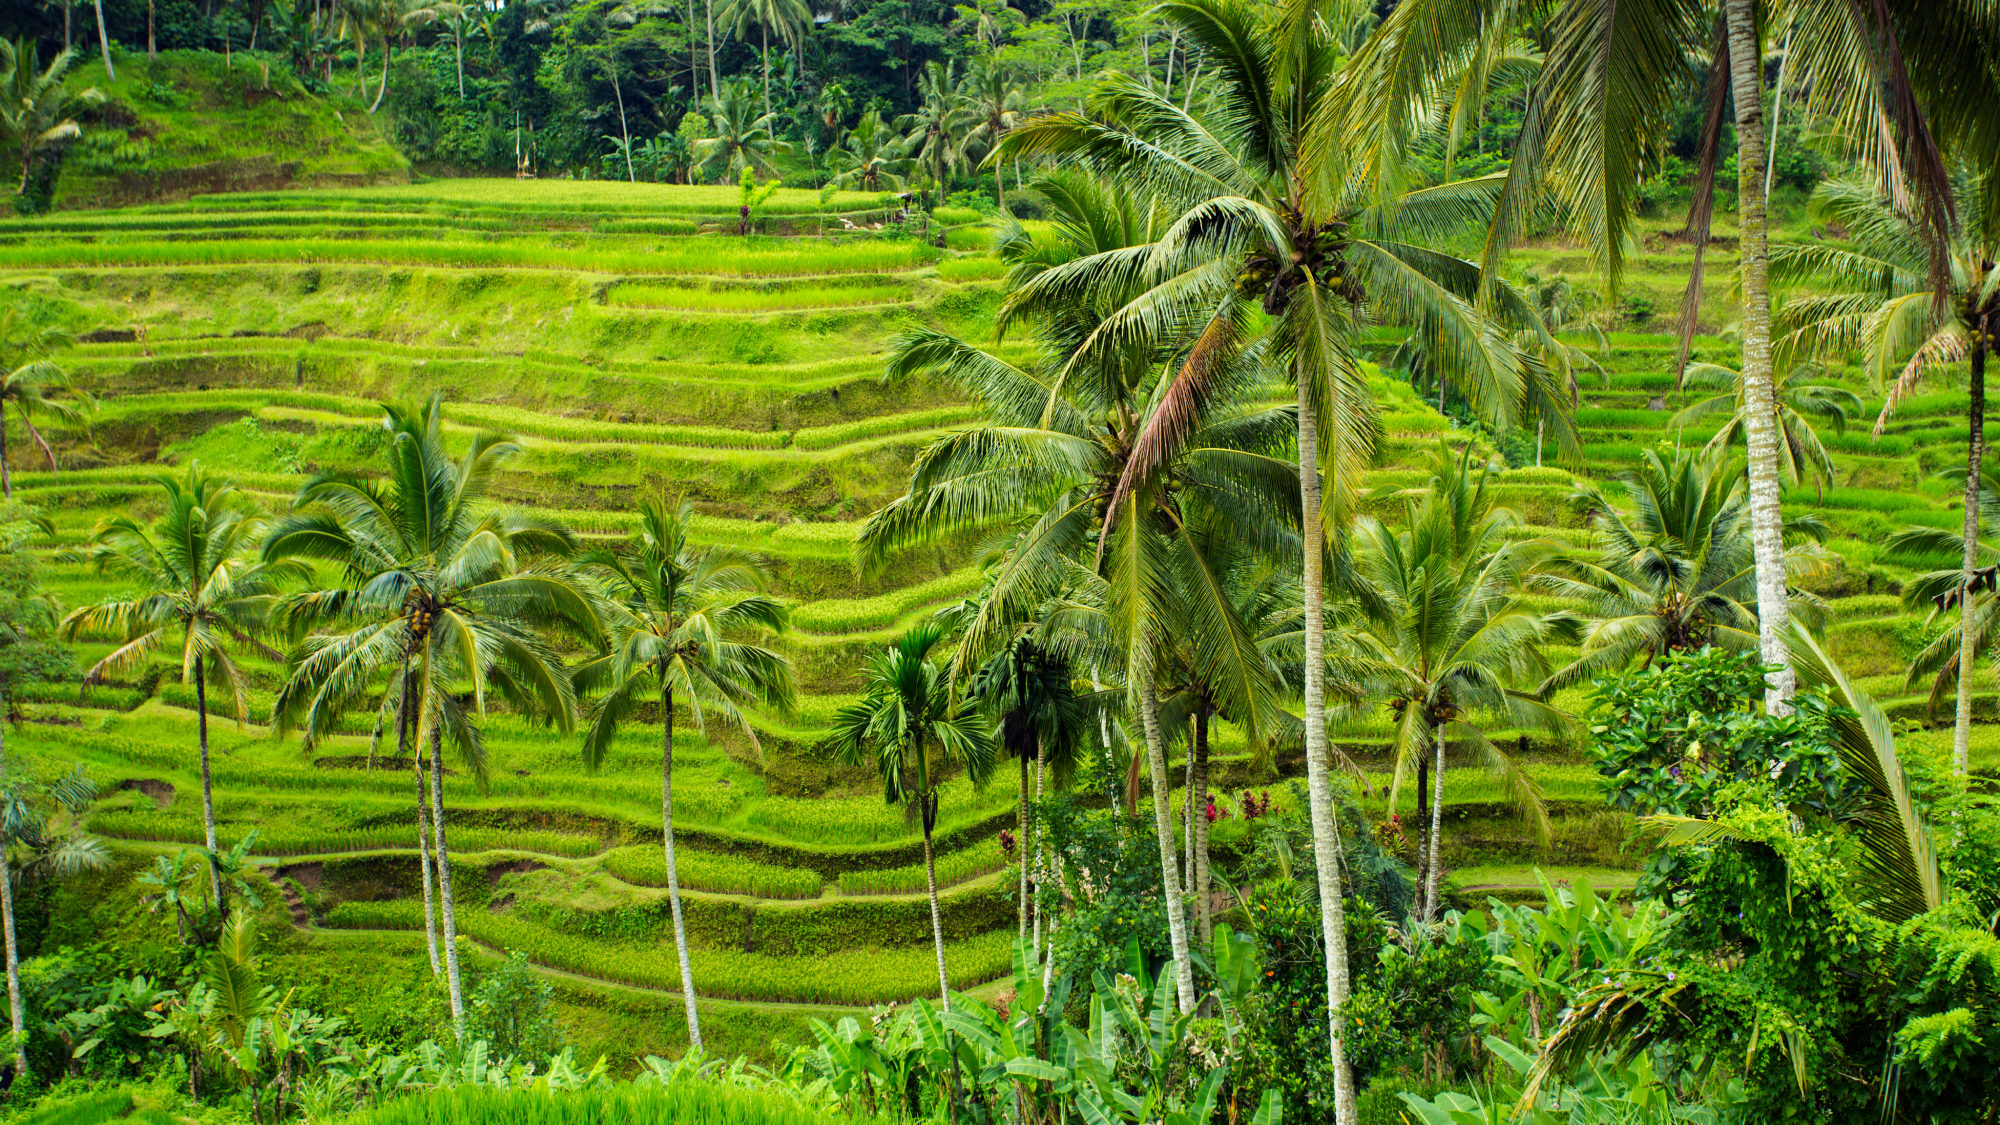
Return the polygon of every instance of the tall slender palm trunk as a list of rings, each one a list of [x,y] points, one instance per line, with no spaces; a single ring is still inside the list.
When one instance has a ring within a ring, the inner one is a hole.
[[[1342,892],[1338,825],[1333,804],[1330,756],[1326,739],[1323,551],[1327,540],[1322,523],[1322,498],[1318,466],[1317,418],[1312,397],[1313,370],[1299,370],[1298,379],[1299,466],[1302,501],[1305,749],[1310,813],[1325,952],[1331,1063],[1334,1069],[1336,1125],[1355,1125],[1358,1117],[1352,1071],[1344,1052],[1344,1010],[1350,991]]]
[[[1174,958],[1179,1011],[1193,1011],[1195,999],[1185,908],[1171,821],[1170,786],[1158,718],[1157,695],[1148,673],[1141,685],[1141,711],[1153,799],[1155,826],[1162,867],[1162,877],[1171,951]]]
[[[691,1050],[702,1047],[696,996],[692,975],[681,897],[678,885],[673,822],[673,801],[672,788],[674,721],[672,689],[668,688],[662,691],[663,716],[663,767],[662,780],[663,846],[681,982]]]
[[[378,89],[374,100],[369,109],[371,115],[377,111],[386,93],[392,54],[392,49],[389,41],[385,36],[382,43],[384,59]]]
[[[195,678],[200,769],[201,773],[205,846],[212,854],[219,850],[214,815],[205,689],[204,663],[198,658],[195,662]],[[213,900],[220,909],[222,901],[218,874],[212,862],[209,867]]]
[[[1960,642],[1954,735],[1954,769],[1960,776],[1968,773],[1972,716],[1973,668],[1976,658],[1975,601],[1972,588],[1978,570],[1979,496],[1984,450],[1983,432],[1985,400],[1986,317],[1974,321],[1969,383],[1970,401],[1968,412],[1969,428],[1967,472],[1964,489],[1963,537]]]
[[[1039,816],[1039,803],[1043,795],[1046,759],[1046,749],[1038,736],[1037,745],[1034,795],[1036,802],[1036,813],[1031,822],[1031,829],[1034,835],[1032,856],[1035,866],[1035,878],[1033,884],[1033,933],[1031,950],[1038,959],[1041,955],[1044,914],[1044,885],[1048,877],[1048,866],[1044,861],[1042,828]],[[1049,928],[1050,941],[1052,946],[1055,926],[1052,919]],[[1024,840],[1023,847],[1029,846]]]
[[[102,56],[107,74],[107,80],[115,82],[116,76],[109,49],[109,41],[103,9],[102,0],[93,0],[93,4],[99,37]]]
[[[920,796],[920,819],[922,827],[928,898],[931,916],[942,1007],[945,1011],[950,1011],[950,988],[945,956],[939,893],[936,875],[932,835],[936,797],[930,786],[926,784]]]
[[[432,811],[435,840],[445,959],[454,1029],[460,1040],[464,1037],[464,1003],[459,959],[456,941],[455,904],[451,880],[442,795],[443,775],[441,748],[441,730],[434,725],[431,732],[430,753],[432,780]]]
[[[1195,825],[1194,893],[1201,942],[1206,946],[1213,942],[1213,924],[1210,899],[1212,886],[1209,858],[1209,823],[1206,813],[1207,809],[1209,760],[1209,715],[1207,706],[1197,707],[1194,754],[1194,783],[1190,789],[1197,795],[1194,807]]]
[[[719,97],[720,85],[716,62],[713,0],[705,0],[706,29],[708,64],[710,79],[711,97]]]
[[[419,854],[424,905],[426,938],[431,972],[435,978],[443,972],[439,951],[436,904],[433,875],[433,859],[435,848],[427,806],[431,800],[421,754],[413,760],[413,771],[417,788],[417,819]]]
[[[1435,765],[1431,782],[1433,787],[1427,847],[1426,876],[1421,917],[1427,925],[1437,913],[1441,878],[1440,849],[1446,743],[1444,727],[1441,723],[1435,730]]]
[[[438,946],[432,872],[433,847],[427,810],[429,799],[421,753],[413,753],[410,745],[412,721],[409,704],[411,681],[406,660],[401,674],[397,714],[398,756],[410,755],[417,792],[416,805],[420,871],[423,890],[426,938],[431,971],[434,977],[442,972]]]
[[[6,967],[11,1029],[15,1045],[14,1063],[16,1081],[28,1074],[25,1053],[24,1012],[20,979],[15,920],[11,887],[12,869],[7,854],[7,841],[0,838],[0,925],[4,925]]]
[[[1785,565],[1775,382],[1772,361],[1767,211],[1763,172],[1767,152],[1761,98],[1761,63],[1755,24],[1755,0],[1729,0],[1724,4],[1737,131],[1741,282],[1743,294],[1742,367],[1761,658],[1782,669],[1767,679],[1766,706],[1774,714],[1788,713],[1795,683],[1784,638],[1789,622]]]
[[[1020,866],[1019,875],[1019,897],[1018,920],[1020,937],[1027,937],[1030,923],[1029,881],[1029,759],[1022,754],[1019,758],[1020,776],[1016,850]]]
[[[760,23],[760,34],[762,42],[763,94],[764,108],[767,116],[772,112],[770,97],[770,77],[771,73],[769,56],[768,29]]]

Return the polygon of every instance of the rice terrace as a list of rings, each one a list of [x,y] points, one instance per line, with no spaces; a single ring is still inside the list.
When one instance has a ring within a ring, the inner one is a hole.
[[[1986,354],[2000,345],[2000,18],[1985,4],[1466,4],[1462,0],[927,3],[305,0],[68,0],[0,14],[0,171],[14,190],[0,226],[0,868],[11,1034],[0,1060],[0,1124],[943,1122],[1169,1125],[1992,1121],[2000,1108],[2000,689],[1992,654],[2000,480],[1986,467]]]

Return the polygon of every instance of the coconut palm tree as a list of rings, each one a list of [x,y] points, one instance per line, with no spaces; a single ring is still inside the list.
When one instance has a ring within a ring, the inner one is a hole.
[[[716,170],[733,182],[747,166],[768,179],[779,175],[771,156],[791,152],[790,143],[775,139],[775,116],[767,112],[758,116],[749,85],[738,78],[722,85],[720,93],[708,99],[710,136],[696,140],[692,145],[697,163],[705,172]]]
[[[238,489],[191,462],[182,478],[161,477],[166,509],[149,527],[128,515],[114,516],[97,526],[88,558],[100,573],[113,574],[135,583],[139,592],[76,608],[63,619],[62,628],[71,640],[82,632],[111,634],[123,642],[86,672],[84,682],[91,685],[140,666],[158,652],[178,647],[181,683],[192,681],[195,691],[205,844],[212,853],[218,850],[212,790],[208,728],[207,686],[211,678],[227,686],[238,724],[248,719],[249,682],[230,654],[232,647],[281,661],[284,655],[256,638],[270,623],[280,581],[301,578],[307,573],[296,565],[257,558],[256,549],[266,524]]]
[[[1786,354],[1833,358],[1837,363],[1859,348],[1872,383],[1888,392],[1874,431],[1879,436],[1898,402],[1947,364],[1966,359],[1969,371],[1968,452],[1964,484],[1961,585],[1971,589],[1977,575],[1977,490],[1984,462],[1985,370],[1988,353],[2000,344],[2000,216],[1987,197],[1999,177],[1989,173],[1983,181],[1957,178],[1962,223],[1950,247],[1947,275],[1940,280],[1927,253],[1923,217],[1895,204],[1869,183],[1841,179],[1823,184],[1814,195],[1815,216],[1849,231],[1844,244],[1810,243],[1777,247],[1772,268],[1778,280],[1811,286],[1814,291],[1786,302],[1782,324]],[[1958,686],[1953,752],[1960,773],[1970,768],[1971,677],[1955,674]],[[1956,598],[1961,614],[1959,668],[1970,668],[1978,631],[1972,624],[1978,598]]]
[[[1786,23],[1789,66],[1814,75],[1806,112],[1834,124],[1865,156],[1877,155],[1919,207],[1922,241],[1938,274],[1952,211],[1939,138],[1976,148],[1975,164],[1990,167],[2000,137],[1967,108],[1996,87],[1989,56],[1999,18],[1987,5],[1886,0],[1874,5],[1812,0],[1782,6],[1748,0],[1688,3],[1563,0],[1543,24],[1551,29],[1545,63],[1528,96],[1523,127],[1481,261],[1489,284],[1508,246],[1553,205],[1584,235],[1611,289],[1619,284],[1638,213],[1638,191],[1657,139],[1684,111],[1689,86],[1704,89],[1699,168],[1687,230],[1698,251],[1683,305],[1682,363],[1692,336],[1703,280],[1714,187],[1728,111],[1733,105],[1737,153],[1746,434],[1763,658],[1781,670],[1772,676],[1766,704],[1783,711],[1793,686],[1783,637],[1788,632],[1776,384],[1774,377],[1760,34]],[[1413,146],[1427,142],[1441,96],[1435,72],[1456,59],[1493,56],[1542,5],[1476,0],[1417,0],[1398,5],[1340,78],[1345,92],[1317,122],[1316,144],[1346,152],[1353,175],[1379,183],[1395,183]]]
[[[617,731],[651,698],[658,698],[662,719],[662,815],[664,855],[691,1047],[701,1048],[701,1037],[675,861],[672,772],[676,704],[684,705],[700,731],[709,712],[738,727],[755,744],[758,739],[741,708],[763,702],[788,715],[794,707],[795,688],[789,661],[755,642],[787,628],[788,610],[765,592],[769,573],[761,560],[726,548],[696,547],[687,539],[694,509],[685,501],[673,510],[656,497],[643,503],[639,528],[624,548],[591,550],[578,559],[601,579],[607,593],[602,608],[608,651],[583,665],[575,675],[580,689],[601,690],[583,737],[583,760],[592,771],[601,767]]]
[[[954,690],[944,667],[930,657],[948,633],[943,622],[920,623],[868,662],[862,699],[836,711],[829,740],[837,756],[845,764],[859,764],[872,755],[889,804],[915,802],[921,827],[941,1000],[945,1010],[951,1006],[933,847],[933,834],[939,810],[939,790],[945,770],[958,766],[975,785],[984,785],[994,766],[994,748],[985,719],[971,701]]]
[[[73,772],[49,782],[7,756],[0,745],[0,926],[4,926],[7,984],[16,1080],[26,1075],[24,1011],[19,964],[13,884],[19,872],[11,854],[16,845],[28,850],[33,857],[30,864],[62,879],[85,871],[109,868],[112,859],[102,841],[71,825],[58,827],[52,818],[61,812],[76,817],[96,798],[97,788],[79,764]]]
[[[0,39],[0,136],[13,146],[21,162],[21,175],[16,194],[27,192],[35,158],[42,150],[79,138],[82,130],[75,117],[84,109],[103,103],[106,97],[94,87],[72,92],[64,83],[63,77],[77,56],[65,47],[44,68],[40,64],[38,41],[32,36],[10,41]],[[111,71],[107,47],[106,66]]]
[[[1442,870],[1439,859],[1447,734],[1457,735],[1503,783],[1544,844],[1550,833],[1546,804],[1534,779],[1486,736],[1471,716],[1485,711],[1512,727],[1560,730],[1570,721],[1534,695],[1531,687],[1547,675],[1544,647],[1569,635],[1572,622],[1566,614],[1538,612],[1520,594],[1522,580],[1542,545],[1509,540],[1504,533],[1518,522],[1512,512],[1492,503],[1490,467],[1471,470],[1468,451],[1457,458],[1441,452],[1433,479],[1420,501],[1406,500],[1405,526],[1397,531],[1370,517],[1358,521],[1355,536],[1356,570],[1367,591],[1368,623],[1361,640],[1374,661],[1373,696],[1390,709],[1396,720],[1396,767],[1391,793],[1392,809],[1410,772],[1433,762],[1430,816],[1417,917],[1427,922],[1437,911]]]
[[[1829,426],[1837,433],[1844,434],[1847,421],[1863,412],[1860,397],[1842,387],[1803,381],[1820,373],[1814,364],[1796,366],[1777,380],[1779,463],[1784,482],[1793,488],[1809,478],[1823,497],[1823,487],[1834,480],[1835,468],[1814,427],[1813,420]],[[1668,421],[1676,431],[1719,414],[1728,418],[1706,447],[1710,455],[1718,455],[1744,441],[1746,429],[1743,382],[1739,372],[1717,364],[1697,363],[1688,365],[1682,382],[1689,386],[1721,389],[1725,392],[1688,405]]]
[[[1125,679],[1144,726],[1167,900],[1180,902],[1152,663],[1165,650],[1170,621],[1214,633],[1218,649],[1249,661],[1252,651],[1193,530],[1191,512],[1227,511],[1244,541],[1281,553],[1298,548],[1295,480],[1286,454],[1292,415],[1253,401],[1265,383],[1262,369],[1231,347],[1188,347],[1174,325],[1154,336],[1131,338],[1114,354],[1091,354],[1090,344],[1134,293],[1111,285],[1085,297],[1039,287],[1079,260],[1147,243],[1168,220],[1156,204],[1070,171],[1036,181],[1053,214],[1053,237],[1037,241],[1013,227],[1002,239],[1001,256],[1014,264],[1012,290],[1001,308],[1000,326],[1031,325],[1043,355],[1025,368],[946,333],[919,329],[896,341],[891,377],[934,370],[988,407],[993,421],[940,438],[919,454],[906,494],[871,515],[856,542],[859,558],[871,566],[896,549],[942,542],[997,520],[1014,521],[1015,534],[954,660],[965,671],[1005,642],[1041,606],[1081,583],[1109,583],[1101,598],[1107,626],[1128,663]],[[1138,443],[1168,413],[1189,428],[1170,455],[1139,477],[1122,469],[1149,448]],[[1184,1007],[1195,1002],[1182,911],[1168,911]],[[1185,362],[1216,367],[1192,399],[1159,375]],[[1255,671],[1239,663],[1224,685],[1232,703]],[[1254,729],[1258,711],[1245,696],[1242,712]]]
[[[864,191],[895,191],[903,188],[903,179],[911,165],[907,140],[895,134],[884,122],[878,113],[871,112],[863,114],[854,127],[848,131],[842,145],[827,151],[829,163],[839,170],[836,174],[836,184],[843,189],[857,188]]]
[[[1412,241],[1479,221],[1499,184],[1492,178],[1362,195],[1368,182],[1342,173],[1338,144],[1309,145],[1311,122],[1333,93],[1341,45],[1319,31],[1324,13],[1310,0],[1286,0],[1275,12],[1246,0],[1176,0],[1155,9],[1213,64],[1216,112],[1197,118],[1138,78],[1114,73],[1098,82],[1085,113],[1054,113],[1023,122],[1001,142],[1004,154],[1079,163],[1134,189],[1160,193],[1179,219],[1159,227],[1146,246],[1073,263],[1036,280],[1048,296],[1089,291],[1107,274],[1143,278],[1146,283],[1093,338],[1091,350],[1109,350],[1167,320],[1200,323],[1201,355],[1226,353],[1259,328],[1266,362],[1297,388],[1298,483],[1304,540],[1306,760],[1327,969],[1329,1035],[1339,1125],[1355,1121],[1353,1079],[1341,1038],[1348,987],[1337,841],[1326,731],[1324,562],[1329,513],[1337,527],[1350,509],[1377,435],[1373,406],[1349,340],[1363,311],[1414,327],[1435,366],[1451,372],[1476,408],[1503,429],[1529,414],[1563,420],[1557,444],[1573,454],[1576,443],[1551,372],[1512,343],[1511,332],[1538,324],[1510,287],[1488,285],[1500,316],[1489,318],[1472,304],[1483,276],[1476,267]],[[1136,482],[1169,456],[1187,432],[1186,404],[1203,400],[1217,365],[1190,362],[1178,372],[1167,409],[1123,470]],[[1347,189],[1322,199],[1325,183]]]
[[[1601,543],[1594,555],[1574,551],[1543,560],[1529,583],[1539,591],[1583,603],[1587,619],[1579,657],[1542,681],[1540,695],[1616,673],[1637,661],[1647,665],[1668,652],[1695,650],[1710,644],[1735,649],[1754,649],[1758,644],[1753,554],[1742,466],[1711,448],[1706,451],[1645,452],[1637,469],[1621,474],[1625,511],[1586,486],[1580,493]],[[1825,558],[1816,545],[1826,535],[1823,523],[1808,514],[1787,523],[1789,573],[1800,577],[1819,569]],[[1812,617],[1819,603],[1807,593],[1793,591],[1793,606],[1802,620]]]
[[[75,390],[69,376],[53,358],[56,353],[74,343],[69,333],[57,325],[38,323],[22,303],[15,302],[0,308],[0,494],[11,500],[11,472],[7,462],[6,411],[10,403],[21,417],[28,434],[47,459],[51,472],[57,468],[57,456],[34,422],[38,416],[51,417],[68,424],[85,424],[93,404],[89,396]],[[52,395],[73,393],[81,405],[72,405]]]
[[[918,79],[918,106],[915,111],[899,116],[894,124],[905,133],[905,145],[911,149],[918,166],[928,168],[941,199],[947,188],[946,176],[962,157],[964,137],[976,124],[971,112],[958,95],[959,85],[955,60],[931,60]]]
[[[723,24],[733,26],[734,33],[739,40],[744,38],[751,23],[756,23],[760,30],[763,77],[763,109],[767,118],[773,114],[770,96],[770,37],[774,30],[786,47],[796,48],[815,20],[812,5],[805,0],[726,0],[722,13]]]
[[[1027,98],[1004,65],[991,55],[977,58],[959,88],[958,97],[972,123],[961,135],[959,159],[969,164],[970,150],[976,147],[987,153],[995,175],[997,204],[1002,214],[1007,212],[1004,191],[1005,170],[998,162],[998,147],[1005,134],[1021,120],[1027,108]]]
[[[266,560],[317,560],[340,565],[346,578],[342,587],[292,595],[285,613],[300,643],[273,709],[279,734],[301,730],[307,752],[335,731],[345,709],[364,700],[378,678],[392,672],[400,686],[399,725],[418,758],[428,741],[431,815],[453,1024],[463,1030],[464,1006],[444,806],[442,744],[447,739],[483,788],[488,764],[477,718],[484,714],[488,695],[496,692],[518,711],[544,716],[565,732],[575,728],[574,686],[545,633],[560,627],[596,645],[602,633],[591,597],[566,566],[575,544],[566,529],[499,511],[484,501],[498,468],[521,447],[498,434],[477,434],[463,458],[454,461],[444,443],[441,395],[419,408],[385,405],[386,479],[336,471],[321,473],[299,490],[294,513],[272,526],[263,550]]]

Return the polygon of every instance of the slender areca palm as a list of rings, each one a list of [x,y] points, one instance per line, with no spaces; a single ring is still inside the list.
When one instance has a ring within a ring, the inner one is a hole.
[[[1862,412],[1861,398],[1842,387],[1804,382],[1818,371],[1812,365],[1800,365],[1776,380],[1776,429],[1779,439],[1779,466],[1784,483],[1794,487],[1810,479],[1818,490],[1834,480],[1834,465],[1814,427],[1814,420],[1829,426],[1837,433],[1844,434],[1847,421]],[[1719,394],[1689,405],[1668,421],[1676,429],[1722,414],[1727,420],[1706,446],[1710,456],[1718,455],[1745,440],[1746,429],[1744,385],[1739,372],[1720,365],[1701,363],[1688,365],[1684,379],[1686,385],[1724,390]]]
[[[11,303],[0,309],[0,493],[11,500],[11,477],[6,436],[6,412],[10,403],[21,417],[29,437],[40,448],[52,471],[57,468],[56,454],[35,424],[37,417],[51,417],[66,423],[83,424],[93,404],[88,396],[76,391],[68,375],[54,359],[55,354],[73,343],[73,338],[57,324],[39,324],[21,303]],[[77,394],[80,406],[64,402],[53,394]]]
[[[950,993],[932,839],[939,809],[939,789],[945,770],[961,766],[975,785],[983,785],[994,767],[994,748],[985,721],[974,704],[954,690],[945,669],[930,657],[947,635],[943,623],[932,621],[916,626],[883,653],[870,659],[861,700],[841,708],[835,715],[830,740],[840,760],[858,765],[872,756],[888,803],[915,803],[922,834],[942,1006],[950,1008]]]
[[[654,497],[642,505],[640,527],[624,549],[589,551],[580,560],[600,575],[608,592],[603,611],[609,651],[576,671],[579,688],[603,690],[584,735],[582,753],[588,768],[600,768],[618,729],[650,699],[657,697],[662,715],[662,818],[664,855],[691,1047],[702,1043],[678,883],[674,841],[672,776],[676,704],[684,705],[701,731],[710,712],[733,724],[755,743],[757,736],[740,708],[762,702],[789,714],[796,694],[790,664],[783,656],[753,642],[787,628],[788,610],[765,592],[768,575],[761,560],[728,549],[696,547],[687,540],[693,509],[684,501],[676,510]]]
[[[745,36],[750,25],[754,22],[760,30],[763,79],[763,107],[766,117],[773,114],[770,95],[770,40],[772,31],[776,31],[782,43],[795,49],[815,20],[812,5],[805,0],[726,0],[722,15],[724,25],[733,25],[734,33],[739,40]]]
[[[1297,387],[1298,480],[1304,535],[1306,757],[1327,963],[1329,1029],[1338,1122],[1351,1125],[1355,1112],[1352,1077],[1341,1039],[1348,982],[1325,710],[1324,515],[1344,519],[1376,440],[1374,410],[1348,340],[1364,308],[1415,328],[1436,366],[1452,371],[1476,407],[1503,427],[1531,413],[1566,420],[1551,373],[1513,344],[1509,332],[1538,324],[1510,288],[1509,323],[1482,317],[1469,301],[1479,289],[1478,268],[1404,239],[1461,228],[1483,215],[1499,183],[1491,179],[1439,185],[1380,199],[1317,190],[1324,183],[1358,184],[1339,172],[1338,146],[1309,146],[1311,116],[1332,91],[1342,45],[1325,28],[1320,4],[1287,0],[1274,12],[1245,0],[1177,0],[1156,8],[1214,63],[1216,112],[1197,119],[1138,79],[1113,73],[1095,87],[1086,113],[1058,113],[1022,123],[1001,145],[1007,154],[1072,160],[1161,195],[1182,215],[1147,245],[1054,269],[1035,283],[1048,295],[1102,291],[1108,278],[1144,284],[1092,338],[1090,351],[1115,349],[1166,321],[1205,322],[1197,355],[1224,354],[1255,325],[1252,301],[1271,317],[1264,344],[1267,361]],[[1188,432],[1189,406],[1203,400],[1220,364],[1184,364],[1163,410],[1123,470],[1122,491],[1157,470]],[[1575,450],[1574,432],[1566,424],[1558,430],[1559,445]],[[1332,481],[1332,497],[1321,495],[1322,474]]]
[[[446,738],[483,787],[488,761],[478,725],[489,693],[497,692],[518,710],[542,713],[563,730],[573,729],[577,710],[571,680],[543,632],[565,627],[596,643],[601,634],[592,600],[565,566],[573,539],[559,526],[498,512],[484,501],[494,473],[520,446],[499,435],[478,434],[461,460],[453,461],[443,441],[441,397],[420,408],[384,407],[389,440],[385,481],[344,472],[324,472],[300,489],[294,514],[275,524],[265,542],[265,559],[318,559],[341,566],[346,580],[342,587],[294,595],[286,608],[295,633],[304,635],[273,709],[280,734],[300,729],[307,751],[335,731],[342,712],[364,699],[378,677],[390,672],[398,685],[398,730],[418,761],[429,742],[430,811],[452,1013],[462,1031],[464,1012],[444,806],[442,744]]]
[[[1545,559],[1530,582],[1539,590],[1584,604],[1590,620],[1583,633],[1581,656],[1543,681],[1539,695],[1622,670],[1636,660],[1649,664],[1664,654],[1713,644],[1738,650],[1758,647],[1753,551],[1741,464],[1716,455],[1677,449],[1669,458],[1647,450],[1638,468],[1621,476],[1630,515],[1590,491],[1585,492],[1602,545],[1594,559],[1578,552]],[[1823,557],[1815,545],[1825,527],[1808,516],[1788,523],[1788,572],[1800,576],[1820,567]],[[1796,591],[1791,598],[1803,618],[1817,601]]]
[[[1951,245],[1946,276],[1939,278],[1924,252],[1922,220],[1863,182],[1831,181],[1817,190],[1814,202],[1820,217],[1842,225],[1850,234],[1845,245],[1808,244],[1777,247],[1772,265],[1780,280],[1806,283],[1818,291],[1789,301],[1783,311],[1787,352],[1841,359],[1860,348],[1872,382],[1888,391],[1874,431],[1879,436],[1899,400],[1930,379],[1941,365],[1969,360],[1968,456],[1964,483],[1961,585],[1970,590],[1977,576],[1977,490],[1985,455],[1985,371],[1988,353],[2000,347],[2000,269],[1992,264],[2000,254],[2000,210],[1988,205],[1989,187],[1961,177],[1957,183],[1963,222]],[[1953,750],[1959,772],[1969,769],[1972,678],[1955,674],[1958,688]],[[1959,667],[1970,667],[1978,630],[1972,623],[1978,598],[1958,598],[1961,614]]]
[[[156,653],[178,646],[182,683],[192,681],[195,689],[205,844],[212,853],[218,849],[212,793],[208,728],[207,686],[211,675],[227,686],[239,725],[248,719],[249,682],[228,653],[232,647],[251,650],[281,661],[283,655],[255,638],[270,622],[279,579],[303,577],[303,568],[257,559],[255,550],[266,523],[250,511],[248,497],[191,462],[183,478],[163,477],[165,510],[150,528],[129,516],[117,516],[98,526],[89,559],[102,572],[126,578],[141,587],[137,596],[116,598],[72,610],[62,627],[72,639],[80,632],[109,633],[124,642],[86,672],[85,683],[96,683],[143,664]]]
[[[1543,648],[1568,634],[1569,617],[1537,611],[1519,596],[1522,578],[1537,556],[1536,544],[1507,541],[1503,532],[1517,522],[1510,511],[1493,506],[1489,470],[1471,471],[1466,457],[1440,456],[1437,474],[1421,503],[1406,504],[1406,526],[1398,532],[1370,518],[1358,522],[1355,563],[1374,607],[1363,641],[1374,660],[1375,698],[1391,707],[1397,726],[1392,808],[1409,773],[1433,762],[1431,806],[1418,917],[1427,921],[1436,912],[1441,875],[1440,846],[1447,732],[1458,735],[1505,782],[1511,797],[1546,843],[1550,824],[1538,784],[1469,718],[1476,712],[1489,712],[1514,727],[1561,729],[1569,720],[1526,690],[1547,674]]]
[[[1086,726],[1087,710],[1075,692],[1071,665],[1061,652],[1040,642],[1033,632],[1024,632],[991,656],[966,682],[965,691],[995,723],[999,750],[1017,760],[1019,768],[1017,845],[1020,862],[1018,920],[1021,936],[1027,936],[1031,913],[1030,892],[1031,856],[1039,857],[1036,840],[1040,825],[1030,823],[1030,810],[1043,794],[1045,774],[1053,767],[1055,786],[1063,788],[1075,768],[1078,747]],[[1040,924],[1037,917],[1035,949],[1039,949]]]

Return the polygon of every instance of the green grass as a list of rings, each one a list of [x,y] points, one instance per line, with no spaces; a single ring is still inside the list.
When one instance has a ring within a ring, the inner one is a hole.
[[[682,887],[702,891],[749,895],[766,898],[799,899],[816,897],[822,892],[822,879],[816,871],[782,867],[757,862],[732,855],[712,853],[682,847],[677,849],[676,874]],[[649,887],[667,887],[667,875],[663,849],[650,845],[615,849],[603,855],[603,869],[626,882]]]
[[[911,293],[906,286],[879,282],[863,285],[804,284],[770,289],[676,287],[652,285],[621,285],[612,289],[606,299],[610,303],[630,307],[684,309],[717,312],[752,312],[892,303],[909,300]]]
[[[732,246],[719,245],[724,239],[706,236],[673,240],[657,249],[590,251],[559,249],[524,241],[511,243],[458,243],[429,240],[237,240],[198,242],[38,243],[0,246],[0,269],[142,267],[239,264],[244,263],[416,265],[468,269],[515,268],[621,273],[773,276],[872,270],[907,270],[935,262],[938,251],[922,243],[871,241],[788,244],[781,240],[753,238]]]
[[[926,869],[922,862],[897,868],[845,872],[840,876],[839,887],[844,894],[901,894],[924,893],[928,888]],[[1008,867],[1008,861],[996,840],[984,841],[972,849],[936,856],[936,876],[940,887],[949,886]]]
[[[935,951],[927,944],[901,949],[858,949],[818,956],[778,956],[734,950],[691,949],[690,960],[698,991],[705,996],[730,999],[862,1005],[906,1001],[936,991]],[[524,955],[538,964],[607,981],[677,991],[681,982],[672,939],[643,948],[558,930],[506,914],[463,910],[459,916],[460,932],[480,942]],[[946,945],[946,966],[956,986],[965,987],[999,978],[1009,972],[1013,933],[998,931]],[[332,928],[421,929],[421,904],[406,900],[342,903],[328,913],[325,924]]]

